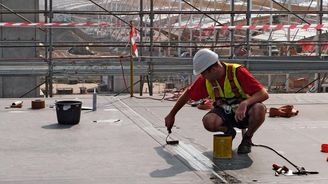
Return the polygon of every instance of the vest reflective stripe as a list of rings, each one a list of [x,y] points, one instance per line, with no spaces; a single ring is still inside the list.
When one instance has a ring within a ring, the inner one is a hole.
[[[235,95],[236,98],[240,98],[241,97],[241,93],[240,95],[239,90],[236,85],[234,81],[233,70],[232,72],[233,67],[232,65],[228,65],[228,73],[227,71],[228,78],[232,91]]]
[[[228,103],[233,101],[238,100],[238,98],[246,99],[247,97],[245,93],[243,91],[237,79],[236,74],[236,69],[242,65],[236,64],[229,64],[225,63],[226,67],[226,73],[224,83],[224,89],[221,88],[218,81],[212,82],[215,84],[211,84],[211,82],[206,79],[206,87],[208,94],[211,99],[216,100],[216,97],[220,98],[224,101],[228,102]],[[216,93],[215,90],[219,90]]]

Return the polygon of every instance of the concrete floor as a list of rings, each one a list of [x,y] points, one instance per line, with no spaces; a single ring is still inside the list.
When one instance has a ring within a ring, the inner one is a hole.
[[[328,164],[326,160],[328,153],[321,153],[321,144],[328,143],[328,105],[328,94],[271,94],[269,100],[265,103],[268,107],[278,107],[282,105],[291,104],[300,111],[298,116],[290,118],[267,118],[264,124],[254,136],[253,142],[270,146],[298,166],[303,166],[308,170],[319,171],[318,175],[294,176],[275,176],[271,164],[285,165],[294,171],[295,168],[272,151],[259,147],[253,147],[251,153],[247,155],[237,155],[236,150],[242,137],[239,130],[233,144],[233,159],[213,159],[212,153],[213,141],[213,133],[209,133],[202,127],[201,118],[207,112],[187,105],[176,115],[176,123],[171,137],[180,141],[178,146],[166,145],[165,140],[167,133],[164,123],[164,118],[175,102],[154,100],[148,98],[144,99],[131,98],[127,95],[118,97],[98,95],[98,111],[82,110],[80,124],[72,126],[58,125],[55,108],[51,108],[57,100],[68,100],[77,99],[81,101],[84,107],[90,107],[92,103],[92,95],[56,96],[50,99],[45,99],[47,108],[38,110],[31,110],[31,99],[23,99],[23,107],[19,109],[5,108],[18,99],[0,99],[0,130],[1,134],[0,145],[0,183],[138,183],[230,183],[328,183]],[[161,95],[153,98],[161,99]]]

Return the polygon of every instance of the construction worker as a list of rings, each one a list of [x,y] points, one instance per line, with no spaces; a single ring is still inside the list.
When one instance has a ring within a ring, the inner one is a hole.
[[[238,153],[241,154],[251,153],[252,138],[257,129],[261,126],[265,119],[266,109],[265,105],[261,103],[269,97],[267,92],[260,82],[253,77],[246,68],[240,65],[220,62],[217,54],[209,49],[201,49],[193,56],[193,71],[194,75],[199,75],[196,79],[183,93],[178,99],[176,103],[170,112],[165,118],[165,124],[168,130],[170,131],[175,121],[175,116],[180,109],[191,99],[194,100],[198,100],[209,97],[214,101],[213,108],[202,119],[205,129],[211,132],[223,132],[227,135],[231,135],[233,139],[236,134],[234,127],[242,129],[247,128],[240,145],[238,147]]]

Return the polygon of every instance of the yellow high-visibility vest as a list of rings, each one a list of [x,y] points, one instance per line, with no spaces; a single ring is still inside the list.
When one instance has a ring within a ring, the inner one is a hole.
[[[226,66],[226,73],[224,83],[224,90],[221,88],[218,81],[215,81],[214,85],[208,80],[206,78],[206,88],[210,98],[215,101],[219,98],[221,100],[225,103],[230,104],[238,103],[242,100],[247,98],[247,96],[242,89],[237,79],[236,74],[236,69],[242,65],[236,64],[232,64],[224,63]]]

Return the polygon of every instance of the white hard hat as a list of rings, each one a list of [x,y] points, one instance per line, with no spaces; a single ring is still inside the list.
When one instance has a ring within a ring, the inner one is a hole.
[[[218,60],[218,55],[214,52],[208,49],[201,49],[194,55],[193,60],[193,71],[194,75],[198,75],[202,73],[204,71],[209,67],[219,61]]]

